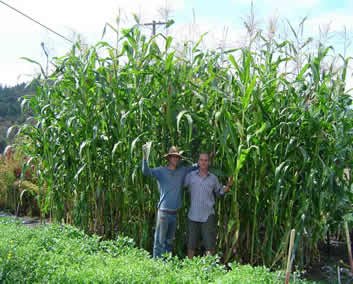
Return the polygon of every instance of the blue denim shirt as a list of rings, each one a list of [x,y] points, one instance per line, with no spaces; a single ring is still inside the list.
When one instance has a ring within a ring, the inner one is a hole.
[[[149,168],[147,160],[143,160],[142,167],[142,171],[144,175],[149,176],[154,176],[157,180],[158,186],[160,193],[160,199],[157,208],[167,210],[175,210],[182,206],[181,189],[182,191],[185,176],[190,172],[198,168],[196,164],[189,167],[180,167],[175,170],[171,170],[166,167],[153,168]]]

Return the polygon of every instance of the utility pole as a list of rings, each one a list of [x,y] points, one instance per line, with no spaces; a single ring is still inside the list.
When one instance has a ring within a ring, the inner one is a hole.
[[[156,25],[166,25],[170,22],[157,22],[154,20],[153,19],[152,23],[146,23],[142,25],[147,26],[152,26],[152,36],[155,36],[156,34]]]

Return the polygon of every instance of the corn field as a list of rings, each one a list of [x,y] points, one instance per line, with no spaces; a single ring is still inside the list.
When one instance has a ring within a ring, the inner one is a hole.
[[[344,169],[352,166],[352,121],[351,96],[344,90],[349,57],[327,64],[332,48],[321,46],[298,66],[296,60],[297,49],[290,41],[278,42],[257,35],[260,43],[256,49],[250,47],[225,51],[200,49],[198,44],[185,44],[183,50],[172,48],[173,38],[160,35],[149,39],[136,26],[117,32],[118,48],[102,41],[86,49],[76,43],[68,55],[52,60],[56,70],[48,75],[43,71],[35,94],[26,96],[21,105],[29,108],[34,116],[18,131],[25,142],[21,147],[32,159],[40,182],[38,200],[43,215],[49,214],[57,221],[71,223],[89,232],[97,232],[108,238],[123,234],[133,237],[139,246],[151,250],[155,223],[156,207],[159,195],[155,180],[143,177],[141,169],[143,143],[151,142],[150,167],[166,164],[163,156],[171,145],[178,145],[192,161],[196,161],[199,151],[215,151],[212,168],[224,184],[227,176],[233,176],[235,181],[230,193],[217,201],[216,208],[219,221],[218,252],[224,261],[233,261],[277,267],[284,264],[287,253],[290,230],[294,228],[297,233],[294,245],[296,264],[305,264],[318,254],[318,244],[349,210],[352,199],[351,182],[344,174]],[[184,256],[188,199],[186,192],[184,206],[180,211],[175,244],[176,255]]]

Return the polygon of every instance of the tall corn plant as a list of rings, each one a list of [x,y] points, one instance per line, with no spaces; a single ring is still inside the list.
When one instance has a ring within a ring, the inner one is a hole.
[[[155,181],[141,176],[141,145],[148,141],[152,143],[151,167],[165,164],[162,154],[173,144],[180,146],[190,158],[196,159],[198,151],[217,151],[212,167],[223,182],[224,176],[234,176],[235,184],[230,194],[219,200],[216,208],[219,218],[219,250],[225,261],[236,260],[256,264],[277,265],[285,262],[289,232],[293,227],[298,232],[295,247],[297,260],[302,263],[315,254],[318,241],[322,239],[328,224],[328,216],[336,213],[340,198],[349,198],[350,186],[344,178],[343,169],[351,165],[352,158],[351,111],[347,107],[352,102],[344,87],[348,59],[343,58],[342,70],[324,68],[322,63],[330,49],[319,48],[316,55],[309,56],[299,71],[288,73],[284,67],[294,62],[289,42],[278,43],[264,39],[262,50],[241,49],[225,52],[203,51],[198,48],[200,41],[193,46],[187,45],[181,53],[172,48],[172,37],[147,39],[136,26],[118,33],[118,49],[103,41],[85,50],[76,43],[70,53],[54,60],[56,71],[42,79],[35,95],[26,97],[23,102],[32,109],[34,123],[25,125],[20,131],[30,140],[25,150],[39,163],[38,173],[45,184],[41,205],[43,212],[51,211],[56,220],[70,222],[89,231],[99,232],[109,238],[121,232],[132,236],[140,246],[151,249],[158,192]],[[185,243],[187,206],[180,211],[175,250],[182,256]]]
[[[230,57],[233,67],[232,84],[235,103],[221,108],[217,115],[221,137],[228,137],[220,141],[226,155],[227,166],[232,168],[237,182],[230,203],[222,205],[229,209],[222,224],[224,235],[222,245],[226,254],[224,259],[229,259],[232,254],[246,255],[246,261],[275,265],[286,253],[290,229],[295,227],[298,233],[296,246],[302,261],[314,253],[326,227],[325,219],[335,209],[326,207],[336,198],[336,194],[350,193],[350,187],[343,175],[343,168],[348,166],[351,159],[351,147],[347,144],[338,150],[338,140],[336,127],[346,125],[348,131],[351,124],[351,111],[346,108],[351,102],[350,96],[344,92],[344,76],[347,65],[344,61],[343,69],[335,74],[332,69],[328,72],[322,68],[322,61],[329,49],[320,48],[316,56],[310,57],[294,80],[281,71],[280,64],[293,60],[281,54],[281,48],[290,43],[284,43],[272,51],[266,43],[264,50],[252,53],[246,49],[242,50],[239,62]],[[334,163],[337,155],[345,155],[343,166]],[[352,138],[347,131],[344,140]],[[336,101],[345,101],[345,105]]]

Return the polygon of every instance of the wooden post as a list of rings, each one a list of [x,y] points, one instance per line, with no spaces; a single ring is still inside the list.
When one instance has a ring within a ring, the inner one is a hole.
[[[353,262],[352,255],[351,244],[349,232],[348,225],[347,221],[344,222],[346,236],[346,240],[348,252],[350,265],[350,269],[353,274]]]
[[[152,23],[146,23],[142,25],[146,26],[150,26],[151,24],[152,28],[152,36],[155,36],[156,34],[156,26],[159,25],[166,25],[169,23],[167,22],[157,22],[154,20],[153,19]]]
[[[295,229],[292,229],[291,232],[290,237],[290,241],[288,253],[287,266],[286,272],[286,276],[285,283],[287,284],[289,283],[291,271],[292,261],[291,259],[293,246],[295,237]]]

